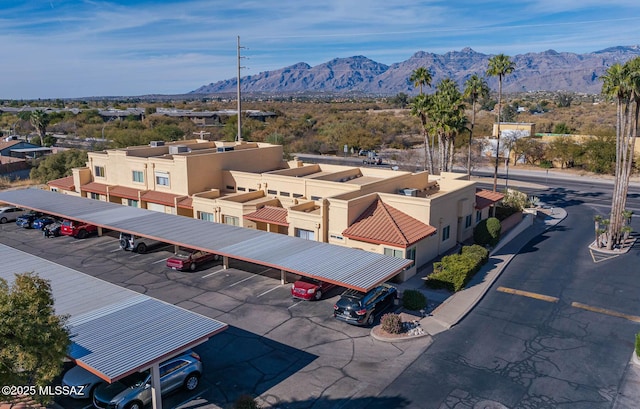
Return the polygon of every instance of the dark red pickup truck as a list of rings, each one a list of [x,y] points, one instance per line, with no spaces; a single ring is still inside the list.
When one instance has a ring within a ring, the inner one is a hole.
[[[61,226],[60,230],[60,234],[63,235],[71,236],[75,238],[82,239],[86,238],[90,234],[97,232],[97,227],[93,225],[88,224],[81,222],[69,220],[64,220]]]

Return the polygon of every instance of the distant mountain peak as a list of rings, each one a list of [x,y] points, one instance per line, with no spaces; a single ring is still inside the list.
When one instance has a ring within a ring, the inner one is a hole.
[[[365,56],[339,57],[315,66],[301,62],[279,69],[248,76],[241,79],[241,90],[246,93],[255,93],[352,92],[380,95],[394,95],[400,92],[417,94],[417,90],[408,79],[416,68],[423,66],[431,70],[433,86],[444,78],[452,78],[462,89],[465,80],[474,74],[484,76],[491,56],[477,52],[468,46],[458,51],[452,51],[442,54],[436,54],[423,51],[416,52],[405,61],[394,63],[389,66],[372,60]],[[600,93],[602,86],[600,78],[612,64],[626,61],[640,56],[640,45],[612,47],[590,53],[580,54],[561,52],[551,49],[541,52],[510,56],[516,67],[515,73],[504,78],[503,86],[504,92],[538,91],[542,90],[553,91],[559,90],[590,93]],[[211,94],[235,92],[236,79],[230,79],[202,86],[190,94]],[[492,89],[497,88],[497,81],[493,76],[486,79]],[[433,87],[426,91],[433,92]]]

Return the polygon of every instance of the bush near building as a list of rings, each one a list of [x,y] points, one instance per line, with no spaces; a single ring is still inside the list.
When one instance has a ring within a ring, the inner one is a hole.
[[[494,217],[490,217],[492,218],[484,219],[477,224],[474,230],[474,239],[475,243],[481,246],[488,246],[486,245],[494,246],[497,244],[500,238],[501,225],[499,220]]]
[[[416,311],[420,310],[425,308],[427,304],[427,300],[425,296],[420,291],[414,290],[405,290],[403,293],[403,307],[409,310]]]
[[[488,259],[488,251],[481,246],[477,245],[463,247],[461,253],[445,256],[438,262],[434,262],[434,272],[426,278],[426,285],[433,288],[444,288],[450,291],[455,292],[462,290],[473,276],[479,271],[481,267]]]
[[[635,352],[637,357],[640,358],[640,332],[636,334],[635,345]]]

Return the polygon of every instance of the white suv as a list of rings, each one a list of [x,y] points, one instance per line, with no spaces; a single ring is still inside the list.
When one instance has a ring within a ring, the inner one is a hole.
[[[126,251],[133,251],[139,253],[145,253],[149,248],[158,246],[164,243],[159,241],[142,237],[136,236],[132,234],[126,233],[121,232],[119,238],[120,248]]]
[[[16,221],[17,218],[25,213],[25,210],[16,207],[7,206],[3,207],[0,207],[0,225],[11,221]]]

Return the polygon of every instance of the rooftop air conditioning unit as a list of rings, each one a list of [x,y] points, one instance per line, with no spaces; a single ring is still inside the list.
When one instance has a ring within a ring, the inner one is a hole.
[[[185,145],[173,145],[169,146],[169,153],[172,154],[185,153],[189,152],[189,148]]]
[[[150,141],[150,144],[148,144],[152,147],[160,147],[165,145],[165,142],[163,141]]]
[[[403,195],[408,196],[417,197],[418,190],[413,188],[407,188],[403,189],[400,189],[399,193]]]

